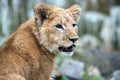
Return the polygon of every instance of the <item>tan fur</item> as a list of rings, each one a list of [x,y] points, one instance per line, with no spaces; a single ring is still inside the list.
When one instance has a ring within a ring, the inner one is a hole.
[[[73,23],[77,23],[80,12],[80,7],[77,5],[72,6],[71,8],[67,9],[58,8],[53,6],[42,4],[35,6],[34,10],[35,14],[34,18],[32,18],[20,26],[15,32],[11,34],[7,40],[0,48],[0,80],[50,80],[51,75],[54,65],[54,59],[57,53],[59,53],[58,47],[61,46],[68,47],[73,44],[69,39],[70,38],[78,38],[77,31],[77,27],[74,29],[72,25]],[[58,24],[64,25],[64,30],[60,31],[54,26]]]

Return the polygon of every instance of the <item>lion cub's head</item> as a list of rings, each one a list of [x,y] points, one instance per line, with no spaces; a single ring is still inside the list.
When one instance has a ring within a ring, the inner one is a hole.
[[[64,9],[53,6],[47,5],[45,4],[42,4],[35,6],[34,10],[35,16],[35,18],[36,28],[34,32],[41,46],[42,46],[51,53],[56,53],[60,52],[62,53],[71,55],[73,52],[73,48],[76,46],[75,43],[76,42],[78,38],[77,31],[78,29],[77,24],[79,19],[80,11],[80,7],[78,5],[74,5],[71,7],[67,9]]]

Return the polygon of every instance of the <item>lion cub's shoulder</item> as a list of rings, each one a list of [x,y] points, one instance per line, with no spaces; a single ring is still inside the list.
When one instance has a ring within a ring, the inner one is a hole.
[[[8,50],[8,49],[12,51],[17,50],[25,50],[26,48],[26,50],[30,48],[35,49],[31,46],[39,44],[37,42],[36,44],[36,39],[32,31],[34,26],[35,26],[34,18],[31,19],[21,25],[15,32],[10,35],[1,47],[0,51],[1,49],[1,51]],[[12,48],[14,49],[11,49]],[[5,50],[2,50],[3,49]]]

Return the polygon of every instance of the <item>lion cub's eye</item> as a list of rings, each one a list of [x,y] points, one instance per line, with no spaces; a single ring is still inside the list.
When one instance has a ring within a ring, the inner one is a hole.
[[[72,24],[74,28],[75,26],[76,28],[77,24]]]
[[[58,23],[55,27],[59,29],[64,29],[62,25],[59,24]]]

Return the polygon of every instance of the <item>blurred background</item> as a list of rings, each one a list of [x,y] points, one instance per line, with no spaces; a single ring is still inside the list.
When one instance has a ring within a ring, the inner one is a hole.
[[[0,0],[0,45],[4,42],[9,35],[13,32],[24,22],[34,16],[33,9],[36,4],[43,3],[53,5],[64,8],[68,8],[72,5],[74,4],[78,4],[80,5],[82,9],[80,17],[80,21],[78,25],[79,29],[78,33],[80,38],[79,39],[79,45],[75,50],[75,54],[71,57],[67,57],[62,55],[58,55],[55,61],[56,65],[55,66],[56,68],[53,74],[53,80],[105,80],[109,78],[109,80],[112,80],[115,76],[119,77],[120,75],[118,70],[120,70],[120,0]],[[116,70],[119,75],[117,76],[115,72]],[[120,78],[118,79],[113,79],[116,80],[120,80]]]

